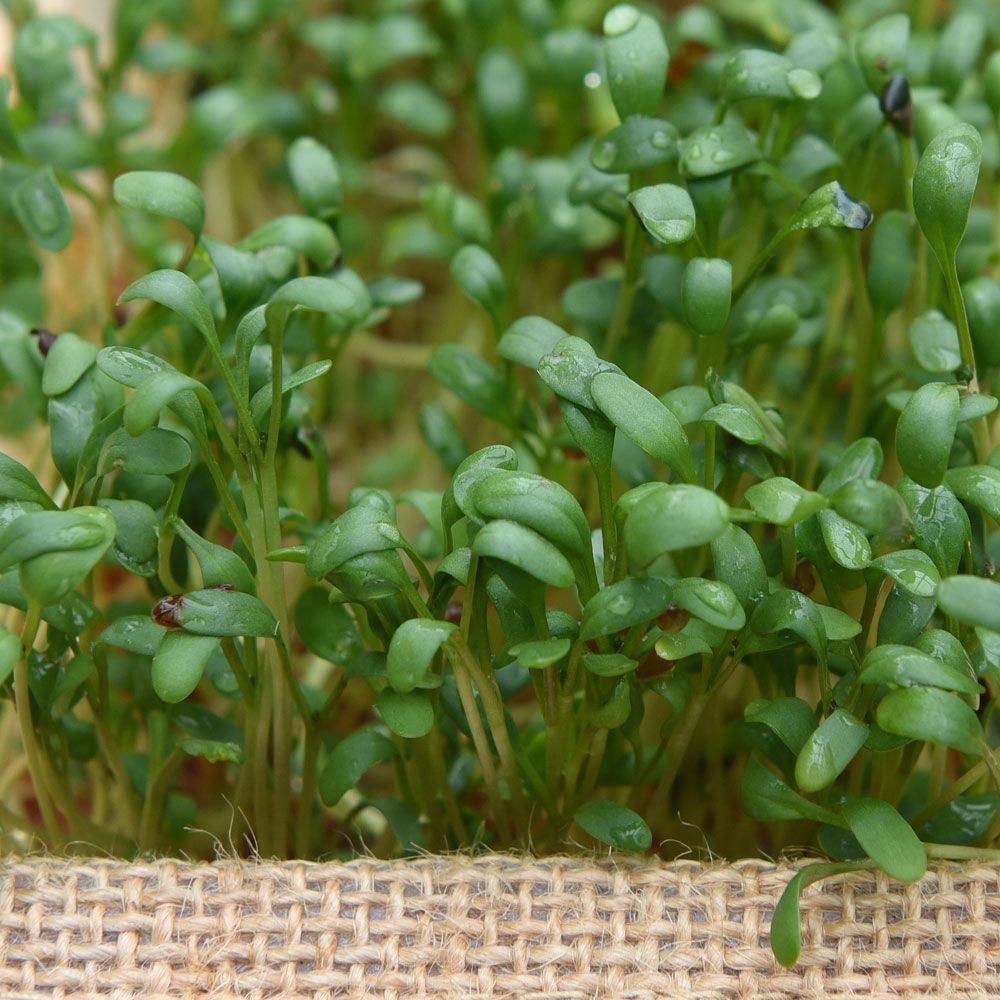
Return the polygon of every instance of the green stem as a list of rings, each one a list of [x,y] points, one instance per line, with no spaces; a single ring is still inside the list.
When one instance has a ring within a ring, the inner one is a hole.
[[[29,660],[40,625],[42,609],[38,604],[29,603],[21,638],[23,654],[15,666],[14,681],[16,712],[29,772],[50,847],[58,846],[62,839],[54,807],[43,777],[41,750],[37,742],[30,704]]]
[[[624,238],[625,250],[625,267],[615,311],[603,345],[603,355],[608,360],[614,359],[621,341],[627,332],[629,319],[637,290],[644,255],[645,241],[644,231],[634,211],[629,208],[626,213]],[[629,187],[631,191],[632,182],[630,177]]]
[[[158,825],[173,776],[184,755],[182,750],[174,749],[150,778],[140,821],[139,844],[141,852],[149,851],[155,844]]]

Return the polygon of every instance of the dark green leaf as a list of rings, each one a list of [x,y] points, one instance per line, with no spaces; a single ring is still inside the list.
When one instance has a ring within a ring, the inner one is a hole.
[[[589,802],[578,808],[574,814],[574,820],[580,827],[597,840],[618,850],[629,851],[645,851],[652,845],[652,834],[647,824],[637,813],[618,803],[598,799]]]

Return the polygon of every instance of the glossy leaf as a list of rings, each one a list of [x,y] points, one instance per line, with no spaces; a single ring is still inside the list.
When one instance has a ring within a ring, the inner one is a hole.
[[[837,709],[819,725],[806,741],[796,760],[795,777],[800,788],[806,791],[815,792],[827,787],[843,772],[864,745],[869,733],[868,726],[843,709]]]
[[[749,487],[743,497],[757,515],[767,522],[783,526],[790,526],[800,522],[826,507],[828,502],[824,496],[804,489],[791,480],[784,477],[775,477]]]
[[[659,242],[668,245],[685,242],[693,235],[695,226],[695,211],[690,196],[685,189],[676,185],[664,183],[635,190],[628,195],[628,199],[646,230]]]
[[[592,800],[578,808],[574,814],[574,820],[580,827],[597,840],[618,850],[643,852],[652,845],[652,834],[647,824],[637,813],[621,804],[605,800]]]
[[[927,488],[938,487],[944,479],[959,417],[959,395],[955,386],[942,383],[928,383],[914,392],[899,418],[896,434],[896,454],[904,472],[917,483]]]
[[[597,406],[616,427],[642,449],[677,472],[687,483],[694,479],[693,461],[688,441],[683,429],[672,412],[650,393],[625,376],[614,372],[603,372],[595,375],[591,381],[590,392]]]
[[[396,749],[391,740],[374,730],[362,729],[351,733],[338,742],[328,756],[319,775],[318,784],[321,798],[327,806],[335,806],[349,789],[353,788],[364,774],[375,765],[391,760],[396,757]]]
[[[666,610],[671,601],[671,590],[666,582],[656,577],[641,578],[629,577],[601,590],[588,601],[583,610],[580,638],[591,639],[613,634],[638,624],[652,621]]]
[[[916,549],[907,549],[893,552],[873,560],[870,565],[878,569],[893,579],[897,584],[916,596],[921,597],[934,596],[941,578],[933,560],[925,553]]]
[[[647,566],[659,556],[665,553],[709,543],[723,533],[728,526],[728,509],[726,504],[712,492],[693,485],[660,486],[639,501],[626,518],[624,530],[625,547],[631,564],[640,568]]]
[[[487,524],[477,533],[472,546],[473,555],[484,557],[490,557],[506,562],[542,582],[555,587],[568,587],[573,585],[575,576],[569,563],[556,547],[531,529],[509,520],[495,520]]]
[[[909,687],[892,691],[879,702],[876,718],[879,726],[888,732],[913,739],[951,747],[973,755],[980,755],[983,737],[982,727],[974,711],[957,695],[936,688],[924,687]]]
[[[252,595],[229,589],[210,588],[165,598],[154,610],[154,619],[168,627],[181,628],[192,634],[217,637],[274,637],[278,625],[266,605]]]
[[[637,114],[654,115],[663,93],[669,60],[669,52],[659,25],[654,19],[631,4],[625,3],[612,7],[604,17],[604,55],[612,101],[621,119]]]
[[[979,694],[980,688],[968,671],[959,670],[915,648],[903,645],[888,644],[878,646],[869,651],[862,663],[858,679],[861,684],[891,684],[903,687],[925,685],[975,695]]]
[[[443,644],[456,629],[455,625],[448,622],[432,621],[425,619],[414,619],[402,623],[394,633],[387,652],[387,674],[393,689],[405,694],[417,688],[432,688],[440,685],[440,676],[430,673],[430,668],[437,653]]]
[[[943,269],[950,270],[954,255],[967,227],[970,207],[976,190],[982,153],[982,140],[974,126],[963,123],[949,127],[938,133],[925,149],[917,165],[913,179],[913,205],[918,222]]]

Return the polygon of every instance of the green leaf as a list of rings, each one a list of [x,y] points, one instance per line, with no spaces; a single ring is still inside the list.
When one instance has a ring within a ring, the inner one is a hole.
[[[694,469],[689,442],[680,423],[670,410],[654,396],[624,375],[612,371],[595,374],[590,383],[590,393],[598,408],[618,429],[643,450],[675,471],[689,484],[694,478]]]
[[[523,642],[511,646],[509,652],[521,665],[528,669],[542,669],[560,661],[568,654],[572,644],[570,638],[563,637]]]
[[[971,528],[967,512],[947,485],[928,490],[909,479],[905,479],[896,487],[908,510],[914,529],[914,546],[931,556],[940,574],[947,575],[957,572],[967,540],[971,537]]]
[[[695,577],[673,580],[670,585],[671,602],[688,611],[694,616],[719,628],[729,631],[736,631],[742,629],[746,622],[745,612],[732,589],[722,582]]]
[[[615,6],[606,13],[603,23],[605,64],[612,101],[622,121],[635,114],[655,115],[662,96],[669,62],[669,51],[658,22],[631,4],[623,3]]]
[[[721,83],[723,97],[729,103],[758,99],[811,101],[818,97],[822,89],[822,81],[814,72],[799,65],[786,56],[763,49],[743,48],[730,56],[723,67]]]
[[[164,702],[175,703],[182,701],[190,695],[198,685],[210,660],[219,647],[219,639],[214,637],[194,635],[181,631],[167,631],[153,657],[152,680],[154,691]]]
[[[149,274],[130,284],[117,300],[119,304],[140,299],[150,299],[173,311],[196,328],[210,345],[217,343],[215,325],[211,310],[203,292],[190,277],[179,271],[164,268]]]
[[[897,584],[918,597],[929,597],[934,595],[940,582],[940,575],[932,559],[925,553],[916,549],[906,549],[893,552],[873,560],[870,565],[892,578]]]
[[[869,564],[872,558],[871,546],[863,530],[831,509],[825,509],[818,512],[817,516],[823,539],[828,551],[835,562],[847,569],[863,569]]]
[[[167,631],[164,627],[155,623],[146,613],[142,615],[127,615],[115,620],[104,629],[93,643],[95,647],[104,646],[120,648],[137,655],[154,656]]]
[[[182,519],[177,519],[173,524],[174,529],[191,550],[198,562],[201,571],[203,588],[211,588],[223,585],[229,585],[240,591],[251,595],[256,594],[256,585],[253,575],[244,560],[233,550],[208,541],[196,533]]]
[[[0,452],[0,500],[22,503],[36,503],[47,509],[54,509],[55,505],[36,478],[27,468],[10,456]]]
[[[702,179],[727,174],[756,162],[763,156],[752,135],[745,126],[734,122],[726,122],[721,124],[696,129],[679,143],[679,165],[681,174],[687,178]]]
[[[342,183],[340,170],[336,159],[326,147],[311,137],[303,136],[296,139],[289,148],[287,158],[289,172],[296,195],[306,212],[322,220],[334,218],[339,214],[342,198]]]
[[[866,437],[856,441],[844,450],[834,465],[819,484],[819,492],[826,496],[830,496],[851,481],[858,479],[874,479],[878,477],[883,465],[883,454],[881,444],[874,438]]]
[[[385,689],[375,701],[375,707],[383,721],[395,734],[408,739],[420,738],[430,733],[434,725],[434,708],[429,696],[420,690],[402,694],[392,689]]]
[[[725,531],[711,542],[712,557],[716,578],[730,587],[736,595],[744,609],[750,610],[767,595],[769,584],[766,568],[756,544],[750,534],[737,525],[730,525]]]
[[[347,791],[352,788],[369,769],[376,765],[393,759],[396,755],[396,749],[392,741],[374,730],[363,729],[354,731],[336,744],[328,756],[319,775],[318,784],[320,795],[325,805],[334,807]]]
[[[582,662],[585,668],[589,673],[602,677],[618,677],[632,673],[638,668],[638,662],[620,653],[587,653],[582,656]]]
[[[978,756],[982,753],[983,731],[976,713],[957,695],[936,688],[922,687],[912,687],[893,690],[879,702],[876,718],[879,726],[887,732],[917,740],[951,747]]]
[[[313,579],[320,579],[347,561],[364,553],[384,551],[400,547],[404,540],[392,516],[371,505],[363,504],[350,508],[320,532],[309,549],[306,562],[306,574]]]
[[[47,396],[57,396],[69,391],[94,363],[97,353],[97,347],[73,333],[67,332],[58,336],[46,355],[42,378],[42,391]]]
[[[200,238],[205,219],[205,202],[201,190],[188,179],[173,173],[160,171],[135,171],[122,174],[115,179],[112,191],[115,202],[124,207],[141,210],[150,214],[165,217],[181,223],[193,234],[195,241]]]
[[[188,467],[192,459],[192,450],[186,439],[180,435],[162,428],[154,427],[134,438],[122,427],[104,440],[93,475],[105,475],[117,469],[141,475],[171,475]],[[186,410],[176,396],[173,401],[179,410]]]
[[[73,220],[70,210],[58,185],[51,165],[46,165],[30,172],[16,186],[10,196],[12,208],[17,219],[28,235],[39,246],[48,251],[61,251],[68,245],[73,235]]]
[[[725,632],[697,618],[691,618],[681,630],[660,635],[657,639],[654,647],[658,657],[673,662],[682,660],[690,656],[710,653],[722,643]]]
[[[969,672],[960,670],[911,646],[895,644],[884,644],[871,649],[862,662],[858,680],[865,684],[891,684],[903,687],[926,685],[977,696],[981,689]]]
[[[104,499],[99,501],[99,506],[112,514],[116,523],[116,535],[111,549],[119,563],[131,572],[143,576],[150,577],[156,575],[158,562],[157,555],[158,533],[160,520],[156,512],[148,505],[138,500]]]
[[[864,745],[870,728],[845,710],[837,708],[829,717],[822,721],[806,742],[796,759],[795,778],[800,788],[806,791],[815,792],[827,787],[840,775]]]
[[[990,465],[974,465],[948,470],[945,479],[948,486],[960,500],[977,507],[996,521],[1000,521],[1000,470]]]
[[[7,678],[12,674],[15,667],[22,655],[22,647],[19,637],[0,625],[0,685],[6,682]]]
[[[781,526],[789,526],[799,523],[828,505],[827,499],[820,494],[804,489],[791,480],[784,477],[775,477],[749,487],[744,494],[744,498],[758,516],[767,522]]]
[[[923,151],[913,176],[913,204],[917,220],[943,270],[950,272],[954,265],[954,256],[963,237],[968,223],[969,213],[977,185],[982,154],[982,141],[978,132],[972,125],[961,123],[944,129],[935,136]]]
[[[859,526],[865,533],[896,545],[909,538],[911,531],[909,514],[903,501],[898,492],[884,482],[872,479],[853,479],[840,486],[830,497],[831,505],[838,515]]]
[[[507,296],[506,283],[502,272],[494,257],[481,247],[475,244],[468,244],[459,250],[452,259],[450,267],[452,276],[468,297],[481,306],[491,317],[498,327],[503,324],[506,310]]]
[[[281,392],[284,396],[306,384],[323,376],[332,368],[332,361],[326,360],[311,363],[296,371],[282,378],[281,387]],[[270,412],[272,404],[272,389],[271,385],[265,385],[255,393],[250,403],[250,415],[255,424],[259,427]]]
[[[753,753],[748,760],[741,788],[742,801],[744,810],[750,818],[765,821],[809,819],[813,821],[838,824],[838,817],[828,809],[807,799],[794,790],[776,775]]]
[[[906,821],[888,802],[871,798],[853,798],[841,805],[841,811],[851,831],[867,854],[892,878],[905,882],[915,881],[925,873],[927,866],[926,851],[916,834]]]
[[[329,226],[318,219],[300,215],[283,215],[268,221],[238,243],[240,250],[255,251],[277,246],[285,247],[304,257],[318,270],[326,271],[332,267],[340,250],[339,242]]]
[[[924,370],[937,374],[952,373],[961,366],[962,360],[957,327],[938,310],[928,310],[914,318],[909,328],[908,335],[911,348],[918,363]]]
[[[832,181],[813,192],[804,200],[797,211],[785,225],[787,231],[798,231],[829,227],[862,230],[868,226],[873,216],[867,205],[851,197],[837,181]]]
[[[350,665],[361,651],[361,640],[357,626],[350,614],[343,606],[331,604],[329,599],[330,593],[325,587],[313,585],[305,588],[295,606],[295,626],[304,644],[313,654],[332,663]]]
[[[556,547],[531,529],[509,520],[495,520],[485,525],[476,535],[472,545],[473,556],[493,558],[509,564],[542,582],[555,587],[571,587],[575,581],[575,575],[569,563]]]
[[[539,475],[511,470],[497,470],[492,474],[477,481],[468,490],[472,505],[481,517],[514,521],[532,529],[557,546],[565,553],[580,556],[590,552],[591,544],[590,528],[582,509],[573,495],[563,487]]]
[[[556,395],[570,401],[580,408],[597,409],[590,389],[593,378],[598,374],[606,372],[622,374],[617,366],[596,357],[589,343],[573,337],[566,337],[552,353],[541,359],[537,370],[540,377]]]
[[[732,296],[732,267],[729,261],[719,258],[696,257],[690,260],[685,267],[681,283],[681,302],[686,324],[700,336],[716,336],[724,330],[729,318]]]
[[[200,382],[177,371],[165,370],[151,375],[142,382],[126,403],[123,416],[126,431],[133,437],[138,437],[154,429],[164,408],[173,404],[175,397],[180,396],[183,400],[188,392],[204,397],[209,394],[207,388]]]
[[[750,703],[744,711],[744,720],[767,726],[793,754],[798,755],[811,735],[817,729],[817,720],[814,712],[807,702],[798,697],[784,697],[771,699],[760,699]]]
[[[693,235],[695,228],[695,210],[689,194],[684,188],[672,184],[664,183],[638,189],[629,193],[628,200],[635,210],[644,227],[658,242],[668,245],[685,242]]]
[[[434,688],[440,685],[441,677],[430,672],[434,658],[443,644],[457,628],[453,623],[423,619],[412,619],[402,623],[393,634],[387,653],[387,672],[390,685],[398,692],[407,693],[417,688]]]
[[[665,611],[670,604],[671,594],[670,588],[664,580],[654,577],[643,578],[629,577],[602,589],[588,601],[583,610],[580,638],[586,640],[613,634],[636,625],[652,621]]]
[[[900,13],[888,15],[873,22],[856,38],[855,53],[866,82],[874,95],[881,96],[887,82],[892,76],[905,70],[910,30],[910,21],[908,15]]]
[[[447,135],[452,129],[455,117],[450,103],[428,84],[417,80],[396,80],[387,85],[379,96],[378,107],[382,114],[397,121],[406,127],[427,136],[438,137]]]
[[[543,358],[552,353],[558,344],[566,338],[567,334],[562,328],[540,316],[525,316],[515,321],[502,335],[497,346],[498,354],[507,360],[531,369],[537,369]]]
[[[792,877],[774,909],[770,929],[771,947],[776,960],[785,967],[795,966],[801,949],[801,922],[799,902],[801,891],[809,885],[830,876],[854,870],[860,866],[856,862],[824,863],[809,864]]]
[[[583,830],[600,842],[622,851],[645,851],[652,845],[652,834],[648,826],[640,816],[632,810],[618,803],[597,799],[584,804],[575,811],[573,819]]]
[[[627,515],[624,528],[624,541],[630,564],[642,569],[664,553],[709,543],[723,533],[729,525],[727,505],[714,493],[693,485],[658,485],[644,496]]]
[[[987,628],[994,631],[1000,631],[1000,582],[979,577],[962,575],[943,578],[937,588],[937,602],[943,612],[963,623]]]
[[[84,506],[65,511],[34,511],[21,514],[0,530],[0,572],[19,565],[20,582],[28,599],[44,607],[55,603],[79,585],[103,556],[114,540],[117,528],[113,517],[101,508]]]
[[[619,126],[605,133],[593,142],[590,153],[590,162],[597,170],[610,174],[627,174],[672,161],[677,157],[678,130],[673,124],[662,119],[636,114],[625,118]]]
[[[454,393],[468,405],[501,423],[512,425],[514,421],[504,379],[497,369],[473,353],[456,344],[445,344],[436,348],[432,355],[430,365],[431,373],[440,384]]]
[[[939,486],[944,480],[958,422],[960,401],[957,388],[953,385],[935,382],[926,384],[915,391],[906,404],[899,418],[896,434],[896,451],[899,462],[907,476],[927,489]]]
[[[277,624],[270,610],[253,595],[234,590],[209,588],[167,598],[154,609],[154,617],[161,622],[197,635],[219,637],[273,637],[277,630]]]
[[[230,741],[211,740],[198,738],[183,738],[177,742],[177,747],[188,755],[202,758],[211,762],[242,763],[244,759],[243,749],[238,743]]]

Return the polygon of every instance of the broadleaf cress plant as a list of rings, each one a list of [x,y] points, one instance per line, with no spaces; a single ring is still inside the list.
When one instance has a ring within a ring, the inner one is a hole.
[[[371,3],[319,18],[287,0],[219,6],[119,3],[108,44],[78,22],[7,3],[17,33],[0,126],[2,208],[10,234],[0,291],[0,598],[0,737],[8,753],[0,827],[6,847],[209,853],[216,839],[235,850],[302,857],[483,847],[552,851],[593,844],[666,854],[695,841],[732,855],[805,848],[830,858],[796,874],[773,917],[773,950],[788,965],[799,956],[798,893],[827,874],[867,867],[914,881],[932,858],[1000,858],[1000,585],[994,577],[1000,518],[1000,452],[992,445],[1000,338],[996,192],[1000,168],[1000,12],[973,1],[933,24],[926,4],[784,3],[692,5],[665,19],[653,5],[546,2]],[[68,259],[83,246],[97,277],[82,296]]]

